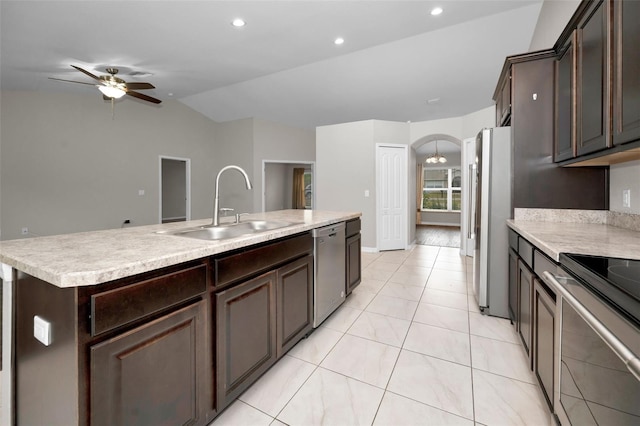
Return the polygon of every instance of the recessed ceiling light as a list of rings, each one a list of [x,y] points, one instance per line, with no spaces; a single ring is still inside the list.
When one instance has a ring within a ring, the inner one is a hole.
[[[334,40],[334,44],[339,45],[345,44],[344,43],[345,40],[342,37],[339,37]]]
[[[440,99],[438,96],[437,98],[434,98],[427,100],[428,105],[429,104],[434,104],[439,102],[440,100]]]
[[[235,27],[242,27],[246,25],[246,23],[243,19],[237,18],[232,21],[232,25]]]
[[[443,11],[444,10],[440,7],[436,7],[432,9],[430,13],[432,16],[436,16],[441,14]]]

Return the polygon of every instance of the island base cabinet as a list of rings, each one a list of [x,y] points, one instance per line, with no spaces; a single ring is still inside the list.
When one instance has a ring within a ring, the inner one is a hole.
[[[518,262],[518,294],[519,298],[518,303],[518,331],[526,353],[529,359],[529,368],[531,368],[531,350],[532,308],[533,274],[529,269],[524,262]]]
[[[312,329],[313,323],[313,256],[308,255],[277,270],[277,322],[278,326],[277,339],[277,357],[280,358]]]
[[[188,425],[205,424],[207,394],[207,363],[203,330],[206,322],[206,301],[200,301],[121,335],[93,346],[90,350],[91,409],[90,420],[92,426],[133,425],[143,426],[168,425]]]
[[[276,361],[276,311],[275,306],[276,272],[272,271],[215,294],[216,318],[216,346],[217,402],[218,413],[235,399]]]

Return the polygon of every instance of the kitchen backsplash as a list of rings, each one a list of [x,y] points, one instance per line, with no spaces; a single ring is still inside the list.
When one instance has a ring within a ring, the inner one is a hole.
[[[577,223],[585,223],[604,224],[636,231],[640,231],[640,214],[633,214],[610,211],[592,210],[549,209],[538,209],[516,208],[514,211],[514,219],[525,221],[548,222]]]

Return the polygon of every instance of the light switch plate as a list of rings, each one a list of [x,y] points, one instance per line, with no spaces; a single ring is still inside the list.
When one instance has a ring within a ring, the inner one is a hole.
[[[46,346],[49,346],[51,343],[51,323],[36,315],[34,318],[34,337]]]
[[[630,189],[625,189],[622,191],[623,197],[623,207],[628,208],[632,207],[631,206],[630,193]]]

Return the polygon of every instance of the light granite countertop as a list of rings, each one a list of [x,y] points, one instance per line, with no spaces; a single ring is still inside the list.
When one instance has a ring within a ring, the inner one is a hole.
[[[263,232],[217,241],[206,241],[157,232],[208,225],[211,219],[89,232],[4,241],[0,241],[0,262],[60,287],[74,287],[98,284],[173,265],[284,237],[361,216],[360,212],[340,212],[309,210],[285,210],[273,212],[252,214],[242,217],[242,221],[253,220],[274,220],[291,222],[295,225]]]
[[[507,224],[511,228],[557,262],[558,262],[560,253],[570,253],[640,260],[640,232],[610,225],[593,223],[577,223],[542,221],[516,220],[508,220]]]

